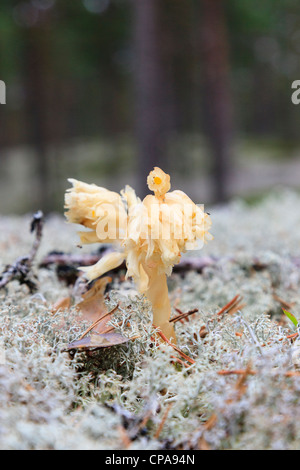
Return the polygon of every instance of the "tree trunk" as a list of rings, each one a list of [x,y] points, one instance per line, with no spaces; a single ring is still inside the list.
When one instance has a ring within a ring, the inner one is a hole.
[[[203,75],[205,102],[205,110],[207,131],[213,156],[213,173],[215,188],[215,198],[216,202],[221,202],[226,200],[228,196],[228,179],[231,162],[232,127],[232,104],[230,88],[229,69],[229,52],[225,13],[224,11],[225,5],[225,0],[201,0],[202,21],[201,40],[201,46],[203,54]]]
[[[138,173],[139,181],[142,185],[140,189],[143,196],[146,192],[146,176],[156,164],[166,170],[167,161],[166,158],[166,151],[167,133],[165,121],[165,88],[167,85],[164,81],[163,64],[161,53],[161,0],[134,0],[134,32],[135,54],[135,84],[136,106],[136,134],[138,158]]]
[[[52,138],[53,120],[54,116],[53,109],[55,97],[51,96],[53,89],[53,80],[51,80],[51,64],[49,63],[51,55],[49,49],[49,34],[47,30],[37,26],[24,30],[23,38],[24,42],[24,56],[23,60],[24,68],[24,76],[26,95],[26,113],[28,131],[30,142],[33,146],[35,157],[36,187],[31,188],[31,195],[39,208],[46,212],[51,208],[51,196],[50,167],[48,146]]]

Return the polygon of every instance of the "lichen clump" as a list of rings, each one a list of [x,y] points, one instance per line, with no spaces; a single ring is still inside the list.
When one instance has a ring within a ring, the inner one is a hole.
[[[38,264],[49,251],[60,249],[67,253],[76,254],[74,230],[62,217],[52,216],[47,220],[35,270],[39,281],[39,289],[33,296],[27,287],[14,281],[0,291],[0,449],[102,450],[143,450],[160,451],[209,449],[216,450],[300,450],[300,368],[293,360],[300,348],[299,339],[286,338],[299,330],[283,315],[279,298],[292,304],[292,312],[299,320],[300,304],[300,215],[294,208],[300,205],[299,194],[289,191],[281,191],[252,206],[240,201],[213,209],[214,233],[219,234],[213,243],[208,243],[202,253],[212,261],[200,272],[172,274],[169,293],[171,301],[184,312],[197,307],[199,311],[186,322],[176,324],[177,346],[196,362],[188,367],[175,361],[175,350],[166,344],[155,344],[151,337],[153,333],[150,304],[134,289],[131,281],[114,274],[107,301],[108,310],[118,303],[121,307],[114,324],[124,323],[118,328],[123,335],[139,330],[141,337],[124,345],[70,356],[62,347],[77,338],[87,329],[80,321],[76,310],[52,312],[53,302],[70,294],[66,285],[58,280],[55,269],[38,268]],[[1,271],[18,256],[27,253],[32,244],[32,236],[24,229],[30,222],[29,217],[0,217]],[[242,295],[245,306],[241,312],[217,316],[217,311],[237,294]],[[233,236],[233,227],[238,227]]]

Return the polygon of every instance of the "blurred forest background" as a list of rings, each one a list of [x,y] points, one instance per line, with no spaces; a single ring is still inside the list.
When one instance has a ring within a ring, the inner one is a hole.
[[[63,212],[63,193],[69,185],[66,178],[71,177],[119,191],[127,183],[136,188],[141,197],[146,193],[146,175],[155,164],[172,174],[172,187],[186,191],[197,203],[221,202],[238,195],[251,199],[263,194],[276,184],[300,188],[300,108],[291,103],[292,82],[300,78],[300,3],[296,0],[0,0],[0,77],[7,85],[7,105],[0,105],[0,213],[22,213],[38,209]]]

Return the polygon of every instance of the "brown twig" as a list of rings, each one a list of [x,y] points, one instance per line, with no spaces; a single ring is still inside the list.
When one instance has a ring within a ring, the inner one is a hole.
[[[118,305],[112,309],[112,310],[108,312],[98,319],[89,327],[87,329],[81,336],[79,339],[80,340],[81,340],[93,329],[105,318],[110,315],[111,315],[118,309],[119,305]]]
[[[205,423],[203,427],[203,430],[199,439],[198,440],[198,449],[201,450],[211,450],[211,449],[204,436],[204,431],[208,431],[212,430],[217,423],[218,422],[218,418],[216,414],[212,414],[208,420]]]
[[[299,377],[300,375],[300,371],[289,371],[284,374],[286,378],[287,377]]]
[[[83,253],[79,254],[59,253],[54,252],[49,254],[42,259],[40,266],[47,267],[54,264],[58,266],[87,266],[92,265],[98,262],[100,258],[112,249],[109,246],[108,248],[102,251],[101,255],[97,254],[87,254]],[[192,270],[199,272],[202,272],[203,269],[208,266],[215,263],[215,259],[211,257],[203,257],[199,258],[186,258],[182,260],[176,265],[174,267],[173,272],[184,272]],[[114,270],[117,271],[122,270],[126,268],[125,263],[124,263]]]
[[[177,363],[178,363],[184,366],[185,367],[189,367],[189,364],[188,364],[177,357],[173,355],[169,356],[173,359],[175,359]]]
[[[89,266],[94,264],[98,262],[101,257],[99,254],[70,254],[66,253],[52,252],[45,256],[42,260],[40,264],[41,267],[48,267],[52,265],[63,266]]]
[[[165,342],[166,342],[187,361],[191,364],[195,364],[195,361],[191,358],[188,356],[175,345],[169,341],[167,337],[159,330],[157,330],[157,332]]]
[[[290,335],[289,335],[285,338],[289,339],[293,339],[299,336],[299,333],[295,333]]]
[[[179,311],[179,315],[176,316],[171,319],[170,318],[170,322],[176,323],[177,322],[187,318],[188,317],[193,314],[199,311],[197,308],[191,310],[187,312],[183,313],[180,309],[176,308],[175,309],[178,313]]]
[[[170,403],[167,407],[164,413],[161,421],[155,433],[154,438],[154,439],[158,439],[161,433],[167,419],[172,406],[172,403]]]
[[[212,414],[209,419],[205,422],[204,426],[205,430],[209,430],[213,429],[213,428],[216,424],[218,419],[216,414]]]
[[[240,302],[242,298],[241,298],[239,294],[234,297],[234,298],[218,311],[216,315],[219,316],[226,312],[229,313],[230,310]]]
[[[295,303],[290,303],[284,300],[278,296],[276,295],[278,294],[273,294],[273,297],[275,301],[279,302],[281,306],[285,309],[290,310],[293,308],[294,304]]]
[[[101,334],[106,334],[114,330],[115,330],[116,327],[114,326],[110,326],[110,327],[103,331]],[[123,323],[123,321],[121,321],[117,323],[117,326],[121,326]]]
[[[123,425],[122,427],[121,424],[118,428],[123,445],[125,448],[126,449],[130,447],[132,443],[132,442],[127,432]]]
[[[145,427],[152,416],[153,414],[152,410],[151,410],[149,411],[148,411],[138,426],[138,429],[139,431]]]
[[[216,373],[219,375],[227,376],[230,375],[245,375],[246,371],[245,369],[238,369],[236,370],[221,370]],[[247,373],[249,375],[256,375],[256,372],[252,370],[248,370]]]
[[[222,370],[217,372],[218,375],[226,376],[233,375],[239,375],[242,377],[243,381],[245,377],[249,375],[253,375],[251,376],[257,375],[257,371],[249,369],[239,369],[235,370]],[[289,372],[284,372],[282,375],[286,377],[299,377],[300,375],[300,371],[287,371]],[[236,387],[240,386],[240,382],[238,386],[236,383]],[[278,371],[278,375],[280,375],[280,371]]]

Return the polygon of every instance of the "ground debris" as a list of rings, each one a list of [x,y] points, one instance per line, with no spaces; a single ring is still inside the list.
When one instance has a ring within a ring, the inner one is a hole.
[[[102,296],[100,284],[87,284],[74,264],[75,282],[59,282],[55,264],[40,267],[38,291],[28,296],[27,287],[13,281],[0,294],[0,449],[32,449],[169,450],[298,450],[300,445],[300,380],[299,357],[300,281],[300,216],[295,209],[300,203],[299,194],[285,192],[268,198],[253,207],[239,201],[211,210],[214,223],[214,243],[203,248],[202,255],[214,261],[201,268],[175,272],[169,279],[173,318],[177,339],[176,349],[161,338],[152,324],[151,306],[136,291],[130,279],[124,279],[122,270],[114,273]],[[28,217],[0,217],[1,270],[21,253],[27,253],[32,241],[30,233],[22,228],[28,224]],[[58,216],[49,216],[35,262],[35,266],[51,251],[58,250],[76,255],[77,234]],[[105,340],[122,339],[116,335],[126,337],[126,342],[110,347],[104,347]],[[78,349],[61,351],[76,341],[80,342]],[[82,247],[80,257],[85,256],[91,247]],[[292,311],[291,316],[283,315],[282,308]],[[195,253],[186,253],[183,257],[195,258]],[[75,307],[82,302],[81,309]]]
[[[21,257],[17,258],[14,264],[6,266],[5,270],[0,276],[0,289],[5,287],[7,284],[13,280],[17,280],[20,284],[24,284],[28,286],[30,292],[34,292],[38,288],[37,284],[37,280],[35,276],[32,272],[32,265],[38,250],[41,241],[44,218],[42,211],[37,211],[33,216],[30,227],[30,231],[35,233],[35,239],[31,250],[29,254]]]

